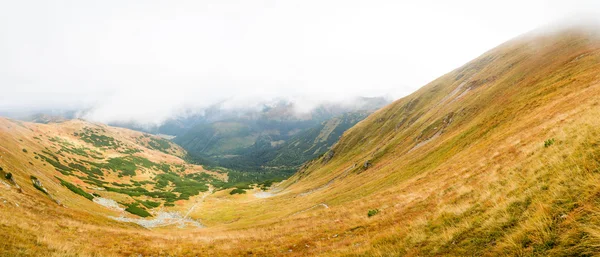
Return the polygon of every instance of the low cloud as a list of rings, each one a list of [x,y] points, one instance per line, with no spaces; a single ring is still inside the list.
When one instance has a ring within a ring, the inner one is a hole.
[[[87,119],[104,122],[129,122],[158,124],[172,116],[200,112],[206,107],[219,103],[225,108],[249,108],[281,99],[293,100],[299,112],[304,112],[323,102],[351,102],[359,96],[385,96],[395,99],[408,94],[439,76],[457,67],[506,40],[563,17],[599,9],[595,1],[470,1],[409,3],[398,1],[214,1],[51,1],[24,0],[0,2],[0,114],[23,113],[44,110],[86,110],[80,115]]]

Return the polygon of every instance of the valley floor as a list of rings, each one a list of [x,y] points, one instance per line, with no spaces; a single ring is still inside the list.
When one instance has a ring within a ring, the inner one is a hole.
[[[594,255],[600,251],[600,205],[596,202],[600,193],[600,147],[600,107],[590,111],[585,106],[567,114],[548,114],[535,130],[522,133],[515,127],[513,135],[497,142],[497,146],[487,150],[482,159],[473,159],[473,153],[482,149],[473,149],[457,156],[439,168],[406,180],[391,181],[394,185],[374,193],[369,192],[370,184],[356,192],[348,187],[348,194],[357,199],[349,201],[344,194],[298,196],[310,188],[289,188],[272,197],[258,198],[251,194],[233,197],[222,191],[209,195],[200,208],[194,208],[192,216],[208,224],[208,228],[161,228],[149,230],[130,223],[123,223],[95,214],[93,210],[80,210],[77,206],[59,207],[51,201],[32,197],[33,192],[18,193],[14,188],[3,185],[0,190],[0,231],[4,238],[0,243],[3,256],[267,256],[345,255],[356,256],[522,255]],[[557,140],[553,146],[545,147],[539,141],[550,134]],[[367,211],[378,208],[378,214],[368,218]],[[581,121],[571,123],[575,116]],[[554,124],[570,124],[559,127]]]

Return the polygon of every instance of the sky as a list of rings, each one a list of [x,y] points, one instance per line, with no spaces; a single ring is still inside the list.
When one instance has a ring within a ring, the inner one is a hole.
[[[45,109],[86,109],[85,119],[102,122],[136,121],[140,123],[157,124],[185,110],[199,110],[214,103],[223,102],[232,107],[242,107],[274,99],[291,99],[308,106],[323,101],[346,101],[357,96],[386,96],[396,100],[507,40],[554,21],[583,14],[598,13],[600,6],[596,1],[512,1],[486,1],[304,0],[300,1],[270,0],[209,0],[195,1],[109,0],[98,1],[84,0],[64,1],[0,0],[0,114]]]

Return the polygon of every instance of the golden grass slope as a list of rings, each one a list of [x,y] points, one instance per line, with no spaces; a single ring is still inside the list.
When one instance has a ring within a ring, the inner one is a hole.
[[[110,220],[98,214],[106,210],[58,207],[31,186],[21,195],[11,188],[0,187],[0,217],[0,233],[7,239],[0,241],[3,256],[232,256],[472,256],[525,255],[552,256],[597,255],[600,251],[600,88],[600,39],[594,30],[572,27],[559,31],[525,35],[504,44],[432,82],[416,92],[378,111],[345,133],[333,149],[333,158],[315,160],[275,189],[273,198],[256,198],[252,194],[231,196],[224,190],[211,195],[190,215],[205,222],[208,228],[180,230],[148,230]],[[18,169],[27,169],[27,164],[19,146],[5,153],[18,162],[12,164]],[[27,129],[21,128],[1,136],[16,146]],[[379,209],[378,214],[368,218],[367,212]],[[50,190],[63,190],[62,195],[72,194],[57,186]]]
[[[132,197],[114,192],[109,192],[85,179],[86,174],[74,168],[71,176],[67,176],[41,157],[54,158],[63,165],[78,163],[89,168],[86,162],[102,163],[108,159],[129,156],[144,158],[151,162],[170,165],[171,169],[185,169],[185,173],[207,173],[221,179],[227,179],[224,174],[207,171],[200,166],[187,164],[179,156],[183,156],[186,152],[180,147],[172,143],[168,149],[169,154],[146,147],[145,142],[155,137],[138,132],[75,120],[60,123],[38,124],[0,118],[0,165],[5,173],[11,173],[15,181],[25,192],[37,197],[46,198],[41,191],[35,190],[31,180],[31,176],[36,177],[48,191],[50,197],[66,207],[86,210],[99,215],[113,215],[117,216],[122,214],[105,208],[101,208],[96,204],[70,191],[62,185],[59,178],[75,185],[90,194],[95,193],[119,202],[132,202]],[[165,173],[162,169],[139,167],[135,176],[119,176],[119,172],[105,168],[101,180],[109,183],[118,183],[125,184],[135,181],[143,181],[152,180],[156,174]],[[83,130],[97,130],[96,133],[107,137],[118,143],[119,147],[100,147],[85,141],[79,135]],[[11,184],[8,180],[1,179],[6,183]],[[146,189],[153,189],[145,184]]]

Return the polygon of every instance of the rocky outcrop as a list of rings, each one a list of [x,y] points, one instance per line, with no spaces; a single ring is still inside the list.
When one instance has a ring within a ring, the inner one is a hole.
[[[49,195],[48,190],[44,188],[42,183],[38,178],[34,176],[30,176],[30,178],[34,187],[40,191],[47,195]]]
[[[364,164],[363,163],[363,168],[366,169],[367,169],[372,166],[372,162],[371,164],[370,160],[366,160]]]
[[[21,193],[22,193],[22,189],[21,188],[16,182],[14,179],[14,178],[13,174],[9,172],[10,173],[5,173],[4,178],[9,181],[12,185],[14,185],[18,192]],[[1,171],[3,172],[4,171],[0,170]]]
[[[332,150],[329,151],[324,155],[323,160],[322,162],[325,163],[329,162],[334,156],[335,154],[336,153]]]
[[[31,174],[30,178],[34,187],[40,191],[45,194],[53,201],[60,206],[63,206],[59,200],[54,198],[43,185],[41,181],[36,177],[32,175]]]

